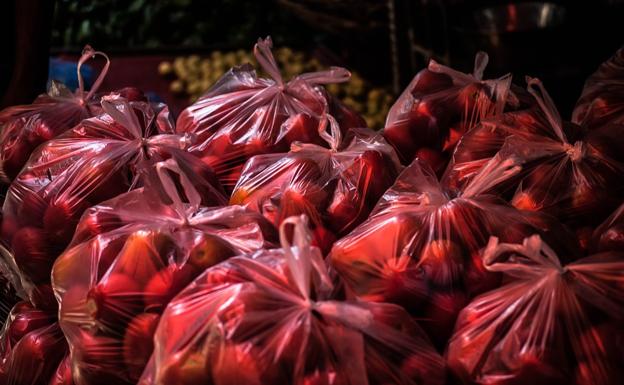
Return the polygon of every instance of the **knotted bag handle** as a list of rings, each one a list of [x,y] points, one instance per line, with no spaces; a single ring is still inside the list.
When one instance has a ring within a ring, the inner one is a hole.
[[[110,60],[108,56],[104,53],[100,51],[95,51],[90,45],[86,45],[83,50],[77,66],[77,73],[79,88],[79,94],[83,102],[89,100],[99,88],[105,77],[106,76],[110,66]],[[90,59],[94,58],[99,55],[105,58],[106,62],[103,68],[99,74],[90,90],[86,96],[84,96],[84,80],[81,73],[81,68],[84,63]]]

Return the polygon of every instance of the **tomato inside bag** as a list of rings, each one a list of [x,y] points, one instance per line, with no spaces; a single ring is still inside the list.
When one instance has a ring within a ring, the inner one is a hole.
[[[510,160],[504,162],[494,159],[462,191],[455,191],[439,181],[431,168],[424,162],[417,160],[404,170],[395,183],[383,196],[368,219],[334,244],[329,257],[333,266],[344,279],[350,290],[363,300],[397,303],[419,319],[438,347],[442,350],[452,331],[457,314],[473,296],[495,288],[500,284],[500,275],[486,270],[483,264],[481,251],[492,234],[509,241],[521,241],[524,237],[537,232],[578,253],[573,235],[546,215],[521,212],[490,192],[497,184],[520,171],[520,167]]]
[[[186,174],[176,161],[172,158],[155,164],[143,187],[124,194],[89,209],[82,217],[71,245],[56,261],[52,272],[53,288],[59,303],[60,324],[72,350],[71,360],[76,384],[133,384],[138,380],[152,352],[152,336],[161,314],[168,302],[206,268],[233,256],[270,246],[275,238],[274,229],[262,216],[239,206],[207,207],[202,204],[202,198],[191,179],[195,174]]]
[[[103,95],[96,93],[105,77],[109,67],[110,61],[104,53],[93,50],[90,46],[86,46],[78,62],[77,69],[79,87],[74,93],[59,82],[52,82],[46,94],[42,94],[35,99],[32,104],[13,106],[0,111],[0,126],[2,130],[0,134],[0,168],[7,182],[13,181],[38,145],[50,140],[75,126],[84,119],[95,116],[101,113],[100,100]],[[88,60],[98,55],[103,56],[106,60],[106,64],[89,92],[84,91],[84,84],[81,72],[81,66]],[[145,100],[142,92],[135,88],[129,87],[112,92],[134,101]]]
[[[314,235],[314,242],[324,253],[328,252],[336,238],[346,234],[358,224],[365,220],[377,201],[392,184],[402,168],[393,149],[379,134],[364,128],[352,129],[344,140],[336,122],[330,116],[328,120],[329,132],[322,130],[321,135],[330,148],[308,143],[293,143],[290,152],[255,156],[247,162],[229,201],[233,204],[241,204],[261,213],[278,227],[287,218],[294,215],[307,214]]]
[[[624,381],[624,331],[622,327],[624,305],[622,293],[624,278],[624,254],[620,251],[594,254],[567,264],[561,263],[557,253],[536,235],[517,243],[503,243],[492,237],[484,252],[484,262],[487,270],[500,272],[508,278],[504,286],[475,298],[460,314],[446,353],[447,361],[451,369],[468,383],[491,384],[616,384]]]
[[[14,282],[14,286],[32,296],[41,285],[49,285],[51,268],[56,258],[70,242],[79,219],[82,214],[88,207],[114,197],[129,190],[140,183],[140,170],[146,164],[152,163],[171,157],[174,152],[176,156],[192,158],[184,153],[192,138],[175,134],[166,106],[149,104],[144,102],[130,102],[116,95],[103,97],[101,104],[104,112],[96,117],[84,120],[72,129],[40,146],[31,157],[28,163],[11,185],[4,203],[2,227],[0,237],[7,252],[2,254],[0,265]],[[205,190],[207,199],[225,202],[220,187],[214,187],[212,192]],[[207,177],[214,176],[208,167],[200,162],[193,162],[195,169]]]
[[[389,112],[384,130],[384,136],[396,149],[403,164],[409,164],[417,157],[428,161],[436,173],[442,172],[459,138],[473,127],[482,119],[501,113],[507,102],[511,81],[511,74],[494,80],[483,80],[483,73],[489,59],[485,53],[479,52],[475,59],[475,68],[472,74],[462,73],[431,60],[427,68],[419,72],[394,104]]]
[[[504,113],[500,118],[484,122],[464,136],[455,151],[453,161],[445,175],[446,182],[458,188],[469,181],[496,154],[502,158],[512,157],[520,160],[524,171],[501,186],[500,192],[507,194],[515,206],[523,210],[542,211],[552,214],[562,221],[575,227],[582,225],[596,225],[606,218],[621,202],[621,197],[624,192],[624,155],[624,140],[621,134],[624,125],[613,123],[598,127],[592,127],[562,120],[553,102],[538,79],[528,78],[529,90],[537,104],[528,110]]]
[[[30,303],[22,301],[16,304],[10,312],[0,335],[0,384],[47,384],[53,378],[54,374],[64,358],[68,356],[68,347],[57,321],[56,315],[54,311],[36,309]]]
[[[346,131],[353,124],[365,126],[363,119],[335,99],[330,99],[324,90],[320,89],[322,84],[342,82],[349,80],[350,73],[343,68],[333,67],[329,70],[299,75],[286,83],[282,77],[271,52],[272,40],[268,38],[259,40],[253,49],[257,61],[270,78],[259,78],[250,65],[235,67],[227,73],[195,103],[182,112],[177,121],[177,132],[197,134],[198,142],[190,149],[216,170],[223,185],[229,190],[235,186],[245,162],[254,155],[287,151],[291,143],[299,141],[326,145],[318,133],[326,113],[334,111],[340,118],[341,130]]]
[[[305,216],[286,219],[280,229],[281,248],[261,251],[245,256],[235,257],[207,270],[169,304],[156,331],[154,354],[139,384],[315,384],[321,385],[398,384],[443,384],[445,379],[444,364],[422,331],[403,310],[394,305],[367,303],[344,299],[337,289],[339,284],[331,278],[319,249],[311,245],[311,237]]]

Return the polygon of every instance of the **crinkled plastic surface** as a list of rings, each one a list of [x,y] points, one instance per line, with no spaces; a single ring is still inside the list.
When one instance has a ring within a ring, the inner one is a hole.
[[[624,202],[598,227],[595,230],[593,234],[592,247],[594,250],[602,252],[607,251],[620,251],[624,250]]]
[[[55,259],[64,249],[72,238],[78,219],[88,207],[111,198],[130,189],[137,184],[137,176],[144,164],[170,157],[173,152],[180,152],[188,146],[190,138],[174,134],[165,105],[157,105],[155,110],[145,102],[130,102],[117,96],[102,98],[103,113],[96,117],[84,120],[79,125],[39,147],[33,154],[28,163],[11,185],[4,203],[1,237],[2,242],[9,252],[2,255],[0,266],[9,271],[16,287],[24,289],[30,296],[35,288],[50,281],[50,270]]]
[[[67,344],[58,324],[55,312],[46,311],[33,308],[28,302],[19,302],[14,306],[0,335],[0,383],[8,385],[34,385],[47,384],[53,376],[58,366],[67,354]]]
[[[342,129],[346,131],[350,124],[365,125],[364,121],[346,107],[334,99],[330,106],[320,84],[343,82],[349,80],[350,74],[346,69],[335,67],[326,71],[302,74],[287,82],[283,80],[271,51],[272,41],[268,38],[259,40],[253,50],[261,67],[270,75],[271,79],[259,78],[249,65],[233,68],[227,73],[200,99],[181,113],[177,121],[177,132],[196,134],[199,142],[190,149],[216,170],[223,185],[229,190],[235,185],[244,163],[253,155],[287,151],[292,142],[299,141],[321,145],[325,144],[318,134],[319,127],[325,124],[327,112],[331,110],[341,119]]]
[[[251,255],[232,258],[206,271],[174,299],[165,310],[155,335],[155,352],[139,384],[200,384],[237,385],[270,384],[317,385],[444,384],[444,364],[420,329],[399,306],[345,300],[338,294],[319,250],[311,245],[311,237],[303,216],[287,219],[282,225],[280,233],[282,248],[259,251]],[[292,233],[292,245],[288,233]]]
[[[386,143],[382,136],[368,129],[353,129],[343,142],[337,124],[332,124],[331,135],[323,131],[322,136],[328,141],[330,149],[313,144],[295,143],[287,154],[281,153],[255,156],[247,162],[230,199],[231,204],[241,204],[261,213],[278,227],[284,219],[294,215],[307,214],[314,234],[315,244],[327,253],[336,238],[345,234],[368,217],[371,210],[387,188],[391,186],[402,168],[392,147]]]
[[[473,74],[465,74],[442,65],[432,60],[427,68],[418,73],[392,107],[387,118],[383,136],[396,148],[402,163],[408,164],[417,157],[428,162],[436,172],[441,173],[460,136],[472,128],[482,119],[501,113],[507,101],[511,82],[511,74],[494,80],[483,80],[483,73],[489,59],[485,53],[479,52],[475,59],[475,68]]]
[[[500,276],[484,269],[481,251],[492,234],[508,241],[521,241],[524,237],[537,232],[564,243],[574,249],[574,238],[547,216],[519,211],[488,191],[500,181],[518,172],[520,168],[510,160],[501,163],[495,159],[461,191],[453,191],[440,182],[426,163],[416,160],[401,174],[395,183],[382,197],[369,218],[350,233],[335,243],[330,254],[331,263],[354,293],[363,300],[397,303],[422,320],[422,325],[439,347],[443,348],[453,328],[456,315],[472,296],[497,287],[500,282]]]
[[[468,133],[461,141],[454,155],[454,162],[447,171],[445,178],[450,185],[460,186],[470,180],[494,154],[502,158],[512,157],[519,160],[524,171],[503,184],[513,195],[512,203],[517,207],[525,210],[544,211],[571,225],[595,225],[606,218],[621,201],[624,191],[624,139],[621,134],[624,126],[614,124],[593,128],[562,121],[552,101],[537,79],[528,79],[529,91],[534,95],[537,105],[532,109],[504,114],[501,118],[486,122]]]
[[[47,93],[38,96],[32,104],[9,107],[0,112],[0,126],[2,130],[0,137],[0,168],[9,182],[15,178],[37,146],[70,129],[84,119],[97,115],[101,113],[100,100],[102,96],[96,93],[107,72],[109,64],[108,57],[103,53],[94,51],[91,47],[86,46],[78,63],[78,69],[79,89],[74,93],[61,84],[53,82]],[[89,92],[84,91],[83,82],[80,70],[83,63],[97,55],[105,56],[107,62],[103,70]],[[126,88],[115,92],[132,99],[139,100],[144,98],[139,90],[132,88]]]
[[[207,268],[230,257],[272,245],[271,240],[275,238],[274,229],[262,216],[239,206],[206,207],[201,204],[201,197],[191,181],[192,175],[186,174],[172,158],[156,164],[153,176],[145,187],[134,190],[91,208],[82,217],[71,245],[57,260],[52,271],[53,288],[59,304],[60,324],[70,345],[74,379],[77,385],[116,384],[136,384],[152,352],[152,336],[160,315],[170,299]]]
[[[624,332],[622,328],[624,313],[623,289],[624,277],[624,255],[621,251],[595,254],[563,265],[554,251],[537,236],[532,236],[519,243],[501,243],[493,237],[484,252],[484,264],[489,271],[501,272],[509,279],[506,285],[476,298],[460,313],[454,335],[450,341],[446,355],[450,368],[467,383],[490,384],[574,384],[581,385],[620,384],[624,379]]]
[[[621,48],[607,61],[600,65],[596,72],[587,79],[583,90],[573,112],[572,121],[578,124],[582,124],[588,127],[593,128],[615,123],[624,123],[624,48]]]

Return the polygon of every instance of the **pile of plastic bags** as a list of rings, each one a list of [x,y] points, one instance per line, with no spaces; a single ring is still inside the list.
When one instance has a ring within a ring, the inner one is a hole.
[[[334,385],[551,384],[610,385],[624,382],[624,50],[620,50],[588,79],[570,120],[563,119],[539,79],[526,77],[526,87],[512,83],[511,75],[483,81],[488,55],[478,53],[472,75],[433,62],[416,76],[391,109],[383,133],[367,129],[363,119],[326,91],[322,85],[349,81],[349,71],[340,68],[283,79],[271,53],[271,39],[259,39],[253,51],[267,78],[259,76],[248,63],[234,68],[175,120],[165,105],[148,101],[135,87],[108,92],[98,90],[110,64],[105,54],[86,48],[78,63],[79,88],[75,93],[56,83],[30,105],[13,107],[0,112],[0,164],[7,195],[3,203],[0,236],[0,288],[5,306],[13,306],[0,334],[0,385],[195,385]],[[106,58],[104,69],[89,92],[85,90],[79,70],[83,63],[98,54]]]

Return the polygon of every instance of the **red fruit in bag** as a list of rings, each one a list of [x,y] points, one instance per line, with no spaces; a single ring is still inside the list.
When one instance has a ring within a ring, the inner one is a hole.
[[[443,349],[452,333],[455,325],[455,321],[459,313],[469,302],[467,295],[460,291],[455,290],[447,293],[441,292],[434,293],[430,299],[430,303],[425,310],[421,324],[431,337],[435,344],[439,347]]]
[[[128,325],[126,329],[123,341],[123,356],[130,378],[137,380],[140,376],[153,351],[153,341],[152,337],[156,329],[160,316],[153,313],[142,313],[134,318]]]
[[[426,245],[422,251],[418,264],[430,282],[437,286],[446,287],[458,282],[461,278],[463,267],[464,256],[458,245],[449,240],[432,240]]]
[[[417,74],[392,107],[388,115],[384,135],[391,144],[396,148],[403,163],[408,164],[417,156],[419,150],[424,147],[434,151],[452,152],[458,139],[458,134],[468,131],[482,119],[493,116],[502,110],[506,103],[512,77],[508,75],[495,80],[482,80],[483,73],[488,57],[482,53],[478,53],[475,62],[474,74],[464,74],[431,61],[428,67]]]
[[[47,385],[74,385],[71,367],[71,362],[70,357],[68,354],[61,362]]]
[[[155,273],[153,277],[149,280],[144,289],[144,296],[145,308],[149,311],[162,311],[166,305],[172,298],[192,281],[198,271],[204,270],[196,270],[194,266],[187,264],[180,267],[174,265],[170,265]]]
[[[27,302],[23,301],[16,304],[11,311],[7,320],[3,337],[7,339],[9,346],[13,346],[29,333],[49,325],[54,322],[54,314],[46,311],[35,309]]]
[[[347,81],[350,75],[346,70],[335,67],[327,71],[301,75],[288,82],[283,81],[270,50],[273,42],[269,39],[259,40],[254,48],[254,52],[261,67],[270,75],[271,79],[259,79],[249,66],[238,67],[231,70],[220,79],[215,86],[180,114],[177,124],[177,133],[197,133],[198,143],[192,146],[191,151],[197,154],[215,168],[221,182],[228,191],[233,188],[238,176],[234,170],[245,163],[253,155],[287,151],[291,143],[295,141],[324,144],[319,137],[318,130],[325,122],[330,108],[326,93],[320,89],[320,84]],[[350,127],[344,126],[341,130],[345,131]],[[347,119],[341,122],[348,124]]]
[[[61,201],[57,201],[50,204],[46,210],[43,219],[44,229],[49,240],[53,244],[58,244],[65,245],[70,242],[74,234],[74,230],[83,211],[91,205],[87,202],[81,201],[77,202]]]
[[[81,331],[72,347],[72,362],[74,374],[74,378],[76,385],[94,385],[129,384],[132,382],[124,381],[125,373],[125,366],[122,354],[123,350],[122,340],[105,336],[95,336],[85,332]]]
[[[611,250],[613,251],[624,250],[624,224],[618,224],[610,228],[600,235],[598,242],[598,250],[605,251]]]
[[[16,263],[19,269],[25,272],[35,282],[45,282],[49,280],[50,272],[51,267],[54,261],[50,253],[52,251],[45,234],[42,230],[34,227],[23,227],[14,234],[11,245]]]
[[[112,273],[102,279],[97,285],[90,289],[87,295],[87,309],[89,309],[91,318],[96,321],[104,330],[123,330],[134,315],[141,312],[144,307],[143,294],[140,287],[134,278],[121,273]]]
[[[447,160],[443,157],[441,152],[426,147],[422,147],[416,151],[415,157],[429,164],[432,169],[438,174],[444,171]]]
[[[57,323],[33,331],[25,335],[13,348],[8,365],[8,384],[31,384],[46,383],[50,378],[67,352],[67,346],[63,335]]]
[[[45,200],[37,193],[27,189],[20,189],[19,193],[19,197],[21,200],[17,212],[17,219],[21,225],[26,226],[30,225],[34,226],[41,227],[45,212],[48,206],[48,202]]]
[[[428,69],[424,69],[416,75],[416,80],[410,92],[414,95],[432,93],[449,88],[453,85],[453,79],[446,73],[435,72]]]
[[[208,368],[209,364],[207,361],[207,356],[201,352],[190,353],[188,352],[181,352],[175,354],[170,360],[170,364],[164,369],[160,378],[160,383],[167,384],[191,385],[204,384],[214,384]]]
[[[103,233],[110,231],[123,225],[123,223],[117,215],[111,211],[107,211],[99,209],[88,209],[83,215],[78,226],[77,226],[75,235],[76,237],[76,242],[82,242]]]
[[[261,251],[248,255],[230,258],[201,275],[168,306],[161,318],[154,340],[157,347],[142,377],[146,384],[171,383],[183,384],[210,383],[225,385],[250,384],[339,384],[382,383],[381,378],[398,385],[412,383],[401,370],[400,364],[409,356],[419,356],[429,371],[430,378],[425,383],[441,384],[444,379],[442,362],[420,329],[399,306],[384,304],[375,304],[362,301],[344,301],[338,290],[340,277],[330,278],[329,271],[318,248],[311,246],[311,235],[305,216],[288,218],[280,228],[282,248]]]
[[[210,234],[202,234],[199,239],[190,251],[188,263],[192,266],[196,268],[197,271],[201,272],[208,268],[233,256],[236,255],[236,250],[227,242],[223,239]]]

